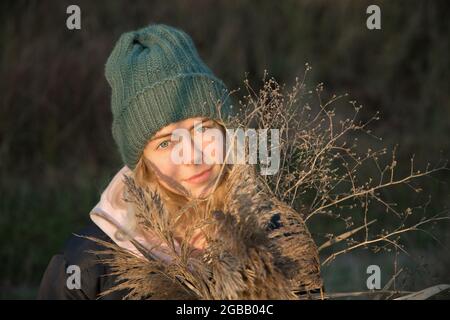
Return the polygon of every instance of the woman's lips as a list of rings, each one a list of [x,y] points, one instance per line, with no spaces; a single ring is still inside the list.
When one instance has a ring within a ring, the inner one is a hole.
[[[187,182],[193,184],[199,184],[204,182],[208,180],[211,174],[212,170],[212,168],[210,168],[206,170],[185,180]]]

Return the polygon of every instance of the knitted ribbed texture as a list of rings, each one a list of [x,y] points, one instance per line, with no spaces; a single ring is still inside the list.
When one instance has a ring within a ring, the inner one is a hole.
[[[154,24],[138,30],[125,33],[120,37],[106,63],[105,70],[106,78],[112,89],[111,104],[113,117],[112,134],[124,162],[130,169],[134,169],[146,145],[153,134],[166,125],[191,117],[203,116],[226,121],[231,114],[232,109],[229,92],[224,83],[214,75],[208,66],[201,60],[192,40],[184,31],[162,24]],[[219,111],[217,105],[222,105]]]

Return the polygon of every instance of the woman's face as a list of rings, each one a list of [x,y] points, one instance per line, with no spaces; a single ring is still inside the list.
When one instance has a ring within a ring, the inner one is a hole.
[[[215,121],[202,117],[196,117],[183,120],[169,125],[157,131],[150,140],[144,150],[144,155],[150,163],[152,171],[163,186],[175,193],[182,194],[189,192],[191,197],[198,198],[202,198],[207,196],[212,190],[217,179],[219,178],[224,149],[224,133],[220,126]]]

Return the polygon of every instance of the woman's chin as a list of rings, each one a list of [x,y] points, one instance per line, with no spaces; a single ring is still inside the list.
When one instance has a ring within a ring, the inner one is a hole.
[[[208,197],[211,193],[212,188],[210,186],[209,188],[205,188],[197,190],[192,190],[192,196],[197,199],[200,199]]]
[[[212,183],[204,183],[206,184],[195,188],[192,188],[190,189],[193,197],[199,199],[205,198],[209,196],[211,193],[213,189],[214,185],[214,181],[210,182]]]
[[[200,185],[185,185],[185,189],[186,188],[191,191],[192,196],[199,199],[208,197],[211,193],[214,188],[214,187],[218,173],[214,172],[211,178],[207,181],[203,183]]]

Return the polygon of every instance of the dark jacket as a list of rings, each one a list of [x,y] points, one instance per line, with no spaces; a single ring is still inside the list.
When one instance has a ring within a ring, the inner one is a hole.
[[[69,238],[62,251],[52,257],[43,276],[38,293],[37,299],[50,299],[54,300],[65,299],[99,299],[99,293],[112,287],[116,278],[111,275],[107,275],[112,271],[104,264],[100,263],[99,256],[88,252],[90,250],[97,250],[101,249],[99,245],[88,239],[76,235],[92,236],[109,242],[113,242],[99,227],[92,222],[90,224]],[[68,278],[72,276],[74,272],[67,268],[71,265],[75,265],[79,267],[81,284],[80,289],[69,289],[67,282]],[[105,296],[101,298],[111,300],[122,299],[126,292],[124,291],[118,291]]]

